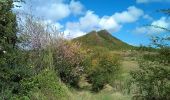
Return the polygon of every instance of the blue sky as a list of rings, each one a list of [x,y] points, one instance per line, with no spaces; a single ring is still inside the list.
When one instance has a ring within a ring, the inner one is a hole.
[[[18,9],[26,12],[30,12],[29,8],[33,9],[31,11],[33,15],[43,18],[45,22],[49,23],[56,26],[58,30],[64,32],[66,37],[72,38],[84,35],[93,30],[98,30],[105,29],[109,31],[112,35],[130,44],[134,45],[138,45],[142,44],[147,45],[151,42],[149,40],[151,35],[163,35],[166,33],[164,30],[152,28],[153,27],[145,27],[144,25],[148,24],[161,26],[166,28],[170,28],[170,18],[166,15],[156,11],[162,9],[169,9],[170,5],[170,0],[26,0],[26,4],[23,4],[22,8]]]

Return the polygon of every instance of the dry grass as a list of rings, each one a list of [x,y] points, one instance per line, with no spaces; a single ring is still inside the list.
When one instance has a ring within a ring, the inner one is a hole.
[[[137,61],[133,61],[129,60],[130,61],[126,60],[124,61],[122,61],[122,69],[123,73],[128,73],[133,70],[138,69],[138,62]]]

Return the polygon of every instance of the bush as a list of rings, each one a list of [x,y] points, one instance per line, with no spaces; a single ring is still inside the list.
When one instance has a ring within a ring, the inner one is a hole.
[[[169,92],[170,94],[169,85],[170,81],[169,77],[170,73],[170,68],[167,66],[162,65],[157,62],[143,61],[142,60],[139,64],[139,70],[131,72],[132,79],[132,83],[135,83],[135,86],[136,84],[139,90],[139,94],[147,100],[168,100],[170,99]]]
[[[6,54],[14,57],[9,57],[9,58],[6,56],[4,56],[4,59],[8,59],[6,61],[6,63],[2,64],[1,62],[0,67],[1,67],[0,70],[0,97],[5,98],[3,99],[8,99],[15,95],[18,95],[20,93],[20,89],[21,87],[20,83],[22,80],[22,79],[30,77],[33,75],[32,70],[31,66],[30,68],[29,66],[27,60],[28,62],[27,54],[26,52],[18,49],[15,49],[13,50],[15,53]]]
[[[88,74],[89,74],[88,77],[89,82],[92,83],[92,90],[96,92],[97,92],[102,89],[103,89],[104,85],[107,84],[112,83],[115,79],[118,74],[119,70],[120,70],[120,66],[119,66],[120,64],[119,59],[121,59],[117,56],[110,53],[105,53],[101,54],[101,53],[94,59],[92,59],[91,70]]]
[[[68,97],[68,91],[66,87],[61,83],[59,79],[56,75],[56,72],[52,70],[46,69],[44,70],[40,73],[39,74],[28,79],[23,80],[21,84],[22,84],[22,89],[23,93],[22,94],[27,97],[31,100],[38,100],[42,98],[42,100],[57,100],[55,99],[60,100],[67,99]],[[21,97],[23,97],[22,95]]]
[[[74,87],[78,87],[78,84],[80,77],[84,72],[85,64],[84,64],[86,52],[83,50],[81,48],[79,43],[72,43],[67,41],[63,41],[63,43],[62,43],[57,47],[55,51],[56,53],[54,55],[54,60],[55,70],[58,72],[59,76],[63,82],[70,85]]]
[[[154,48],[155,47],[157,47],[158,53],[154,54],[145,54],[139,62],[139,69],[135,71],[131,72],[132,79],[132,83],[136,85],[138,87],[137,90],[137,95],[139,95],[143,98],[147,100],[170,100],[170,95],[169,97],[170,89],[170,77],[169,79],[170,73],[170,50],[168,42],[169,42],[169,36],[167,37],[155,37],[152,39]]]
[[[165,47],[157,50],[158,52],[154,54],[145,54],[143,55],[143,59],[150,61],[153,61],[151,62],[156,61],[165,65],[166,65],[170,64],[170,48],[169,47]]]
[[[165,64],[166,65],[170,64],[170,46],[168,47],[169,46],[162,48],[159,50],[159,57],[158,61],[161,63]]]

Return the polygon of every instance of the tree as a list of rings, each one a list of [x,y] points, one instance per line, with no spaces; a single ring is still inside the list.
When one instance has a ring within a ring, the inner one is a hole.
[[[21,50],[18,48],[18,44],[17,31],[18,33],[17,26],[16,15],[12,10],[14,1],[12,0],[1,0],[0,3],[0,97],[1,97],[0,99],[9,99],[13,94],[17,94],[19,90],[19,83],[22,79],[24,77],[28,75],[27,72],[29,72],[27,68],[26,62],[24,57],[25,53]],[[19,0],[16,2],[20,2]]]
[[[3,52],[1,51],[6,51],[10,49],[15,47],[16,45],[17,40],[16,42],[17,36],[16,38],[17,27],[16,16],[12,11],[13,5],[13,1],[11,0],[7,0],[5,1],[1,1],[0,4],[0,8],[1,6],[0,11],[0,39],[1,37],[0,41],[1,53]]]
[[[3,1],[0,1],[0,91],[1,93],[5,91],[8,88],[12,88],[11,85],[10,79],[11,77],[12,72],[13,74],[13,69],[11,69],[15,66],[14,61],[15,63],[16,45],[17,39],[16,35],[17,29],[16,15],[12,12],[13,5],[13,1],[11,0],[7,0]]]
[[[30,14],[21,13],[20,15],[19,13],[19,19],[18,23],[19,29],[18,36],[19,38],[22,42],[19,43],[20,48],[29,53],[29,56],[27,57],[30,61],[29,64],[34,68],[34,72],[37,74],[44,69],[48,67],[52,69],[54,67],[53,64],[53,55],[55,46],[57,46],[61,41],[59,40],[62,40],[62,34],[60,34],[55,26],[45,22],[45,21],[39,18],[35,17]]]

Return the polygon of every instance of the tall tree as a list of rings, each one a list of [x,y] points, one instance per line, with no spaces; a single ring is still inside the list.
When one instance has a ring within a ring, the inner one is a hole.
[[[16,15],[13,13],[12,8],[14,7],[13,2],[13,0],[0,0],[0,97],[2,97],[2,99],[5,99],[5,94],[6,96],[8,95],[3,92],[6,92],[7,88],[12,90],[11,79],[13,73],[13,69],[15,64],[16,54],[16,47],[17,35],[16,37],[17,30],[17,26]]]
[[[0,42],[1,50],[7,51],[8,49],[13,48],[15,47],[16,41],[16,37],[17,27],[16,16],[12,11],[13,5],[13,1],[11,0],[7,0],[3,1],[4,0],[0,1],[0,39],[1,37]]]

